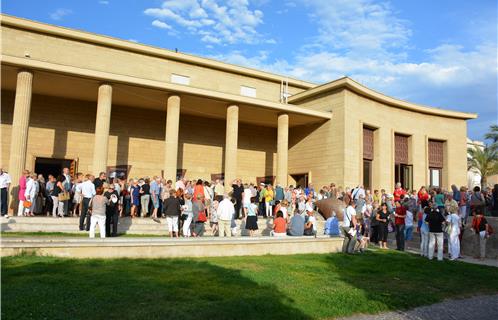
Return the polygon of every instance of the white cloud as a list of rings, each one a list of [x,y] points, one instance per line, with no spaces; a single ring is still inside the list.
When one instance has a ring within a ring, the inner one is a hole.
[[[50,18],[54,20],[61,20],[66,16],[72,14],[72,10],[63,8],[58,8],[57,10],[51,13],[50,14]]]
[[[163,2],[160,8],[148,8],[143,12],[147,15],[168,22],[179,28],[183,28],[191,34],[200,36],[201,41],[214,44],[230,44],[241,43],[252,44],[265,42],[264,37],[258,33],[257,29],[263,22],[263,12],[256,9],[251,9],[248,0],[227,0],[219,3],[213,0],[169,0]]]
[[[100,0],[99,3],[99,4],[106,5],[107,5],[111,2],[104,0]]]
[[[169,30],[173,28],[172,27],[166,23],[158,20],[154,20],[152,23],[152,25],[158,28],[165,29]]]

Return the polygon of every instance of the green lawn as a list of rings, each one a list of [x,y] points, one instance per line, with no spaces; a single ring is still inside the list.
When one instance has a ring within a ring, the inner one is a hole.
[[[80,260],[30,256],[3,257],[1,287],[2,319],[229,319],[318,319],[362,313],[376,313],[389,310],[405,309],[441,301],[446,298],[498,292],[498,268],[445,261],[430,261],[405,253],[376,251],[354,256],[340,254],[214,258],[196,259],[115,259],[111,260],[85,259]]]

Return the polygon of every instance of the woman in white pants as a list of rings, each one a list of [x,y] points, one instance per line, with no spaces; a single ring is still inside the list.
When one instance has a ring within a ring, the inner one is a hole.
[[[188,194],[185,194],[185,204],[182,208],[182,217],[184,221],[183,224],[183,236],[185,237],[189,237],[191,236],[191,232],[190,227],[192,220],[193,216],[192,205],[191,197],[190,193],[186,193]]]
[[[459,238],[460,232],[461,219],[457,213],[458,212],[452,212],[446,219],[449,226],[449,230],[448,235],[449,239],[448,244],[448,251],[450,256],[450,260],[456,260],[460,255],[460,242]]]
[[[109,202],[109,199],[103,195],[103,188],[99,186],[96,190],[96,195],[90,200],[89,206],[91,209],[91,217],[89,237],[94,239],[95,235],[95,229],[97,224],[99,225],[100,237],[105,239],[106,233],[105,227],[106,217],[106,207]]]
[[[429,235],[429,228],[428,223],[425,221],[428,213],[424,212],[423,211],[422,218],[420,229],[421,242],[420,249],[420,255],[423,257],[428,257],[428,253]]]

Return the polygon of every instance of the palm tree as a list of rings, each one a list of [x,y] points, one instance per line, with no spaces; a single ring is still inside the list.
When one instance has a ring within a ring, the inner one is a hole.
[[[491,148],[498,149],[498,125],[492,125],[490,126],[490,130],[489,132],[485,134],[484,138],[492,141]]]
[[[476,169],[480,173],[481,177],[481,187],[483,188],[487,186],[487,177],[496,173],[498,173],[498,150],[485,144],[484,148],[474,147],[476,148],[468,148],[468,167]]]

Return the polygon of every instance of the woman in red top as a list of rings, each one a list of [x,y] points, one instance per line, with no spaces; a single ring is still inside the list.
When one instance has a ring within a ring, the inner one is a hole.
[[[198,179],[194,188],[193,197],[193,199],[197,199],[197,196],[199,195],[203,196],[202,197],[203,200],[205,198],[204,189],[203,181],[200,179]]]
[[[406,192],[402,187],[401,183],[398,182],[396,185],[395,189],[393,193],[394,201],[400,201],[402,195],[406,195]]]
[[[419,191],[418,194],[418,204],[422,205],[422,207],[425,207],[427,202],[429,201],[430,197],[430,195],[428,194],[426,189],[425,186],[422,186]]]
[[[272,235],[275,236],[286,236],[287,223],[283,217],[283,213],[282,211],[278,211],[277,214],[277,218],[274,219]]]

